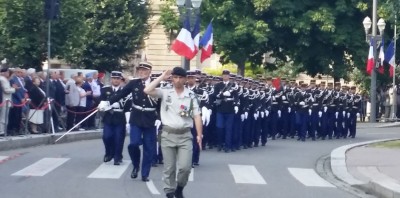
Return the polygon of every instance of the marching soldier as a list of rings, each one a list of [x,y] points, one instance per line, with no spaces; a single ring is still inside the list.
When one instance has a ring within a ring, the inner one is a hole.
[[[227,70],[223,70],[222,76],[223,82],[217,83],[214,88],[215,89],[214,93],[216,100],[216,112],[217,110],[216,124],[218,132],[218,144],[220,151],[224,145],[224,151],[228,153],[233,150],[232,146],[233,124],[234,119],[234,115],[238,113],[239,109],[236,103],[237,101],[237,92],[232,89],[236,85],[229,81],[230,77],[230,72]]]
[[[163,178],[165,185],[164,190],[168,198],[183,198],[183,190],[187,183],[191,170],[192,159],[193,137],[189,130],[195,125],[197,134],[196,138],[198,146],[202,145],[202,122],[200,114],[200,109],[195,94],[191,91],[184,87],[187,75],[185,70],[180,67],[175,67],[172,71],[168,70],[146,87],[144,91],[151,96],[161,98],[161,118],[163,123],[163,127],[161,137],[161,144],[164,157],[164,165]],[[171,74],[172,76],[173,88],[156,89],[156,86],[165,78]]]
[[[124,130],[126,123],[124,112],[124,105],[122,100],[116,100],[111,103],[110,109],[104,112],[103,121],[104,125],[103,134],[103,142],[105,147],[105,151],[104,162],[108,162],[114,159],[114,165],[120,165],[122,162],[122,155],[123,147],[125,136]],[[122,87],[120,86],[122,77],[122,73],[114,70],[111,74],[111,86],[104,86],[101,90],[101,94],[100,96],[102,101],[110,100],[110,98],[117,95],[117,93],[121,91]]]
[[[356,134],[356,130],[357,118],[360,117],[361,104],[362,96],[358,94],[356,94],[356,87],[354,86],[352,86],[350,90],[350,96],[349,100],[350,106],[349,111],[350,115],[349,120],[350,120],[349,125],[349,130],[350,132],[349,137],[354,138],[355,138]]]
[[[111,104],[131,94],[132,94],[132,106],[131,115],[129,119],[130,127],[130,143],[128,147],[128,151],[132,161],[133,167],[131,178],[137,178],[140,168],[139,168],[141,157],[140,145],[143,145],[143,156],[141,173],[143,182],[150,181],[148,179],[151,167],[156,151],[156,130],[160,127],[161,123],[157,109],[159,108],[157,100],[149,96],[143,92],[145,86],[151,82],[150,76],[152,68],[152,64],[148,62],[140,62],[137,68],[137,73],[139,78],[131,80],[121,91],[107,101],[102,101],[99,105],[99,109],[106,108],[109,102]]]

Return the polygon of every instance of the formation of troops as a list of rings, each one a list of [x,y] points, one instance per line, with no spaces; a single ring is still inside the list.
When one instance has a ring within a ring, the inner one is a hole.
[[[197,70],[195,71],[187,71],[187,81],[186,86],[195,96],[200,108],[203,125],[203,136],[202,145],[197,145],[196,128],[192,128],[193,140],[193,152],[192,161],[193,167],[199,164],[200,150],[217,148],[218,151],[231,152],[266,145],[268,139],[286,138],[295,138],[299,141],[326,139],[355,138],[357,118],[361,109],[361,95],[356,94],[356,87],[343,86],[339,83],[328,83],[322,82],[318,85],[314,79],[307,83],[282,78],[280,84],[276,85],[271,77],[264,78],[260,75],[257,79],[244,78],[224,70],[221,76],[211,76]],[[119,165],[122,161],[123,138],[127,130],[130,132],[130,142],[128,149],[133,165],[131,177],[136,178],[141,170],[142,181],[149,181],[150,167],[164,162],[158,139],[162,130],[162,125],[160,117],[160,101],[145,94],[143,90],[150,82],[162,74],[151,74],[152,66],[149,62],[142,62],[137,69],[137,77],[122,87],[122,72],[112,72],[112,79],[111,86],[102,87],[101,94],[102,101],[98,107],[105,113],[103,121],[105,125],[103,138],[106,150],[104,158],[105,163],[114,159],[114,165]],[[160,89],[172,87],[170,79],[160,83]],[[191,107],[182,106],[182,114],[189,112]],[[139,149],[142,144],[143,152]]]

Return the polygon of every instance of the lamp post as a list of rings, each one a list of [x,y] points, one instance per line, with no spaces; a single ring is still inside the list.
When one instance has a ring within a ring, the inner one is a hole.
[[[194,15],[192,15],[198,13],[202,2],[202,0],[176,0],[176,3],[178,7],[179,12],[181,17],[180,18],[183,23],[185,16],[189,17],[191,19]],[[186,70],[190,70],[190,60],[184,57],[182,57],[182,67]],[[194,12],[192,12],[192,9],[194,9]]]
[[[372,123],[376,122],[377,111],[376,106],[377,92],[376,88],[377,88],[376,82],[377,84],[377,76],[376,69],[379,63],[379,61],[377,61],[377,47],[380,43],[382,39],[383,34],[385,27],[385,21],[381,18],[377,23],[377,0],[373,0],[373,5],[372,20],[368,17],[364,18],[363,25],[365,30],[366,36],[366,41],[369,42],[372,38],[372,42],[371,45],[373,46],[374,66],[371,73],[371,77],[370,98],[371,105],[370,114],[370,122]],[[370,29],[372,25],[372,34],[368,34]],[[377,27],[379,30],[379,36],[377,33]]]

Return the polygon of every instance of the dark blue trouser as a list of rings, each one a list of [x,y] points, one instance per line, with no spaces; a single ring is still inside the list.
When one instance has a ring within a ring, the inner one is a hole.
[[[354,138],[356,136],[356,132],[357,116],[357,112],[354,112],[354,111],[350,113],[350,119],[349,117],[350,123],[349,129],[350,131],[350,136]]]
[[[139,146],[143,144],[143,155],[142,166],[141,171],[142,177],[148,177],[150,172],[151,165],[155,155],[156,155],[156,143],[157,139],[156,132],[156,127],[151,127],[147,128],[139,127],[133,124],[130,124],[130,143],[128,147],[128,151],[132,161],[132,163],[135,168],[139,168],[140,161],[141,157],[141,154]]]
[[[199,163],[200,152],[200,148],[197,142],[197,133],[195,128],[193,128],[195,127],[191,128],[191,132],[193,137],[193,143],[192,160],[192,164],[195,163]]]
[[[243,133],[242,135],[243,129],[243,123],[241,119],[241,115],[239,114],[235,114],[234,117],[233,136],[233,140],[232,145],[233,143],[233,148],[238,149],[242,146],[243,142],[242,141]]]
[[[279,119],[278,112],[276,111],[271,111],[269,117],[270,115],[271,120],[270,121],[271,125],[271,129],[270,133],[271,137],[275,138],[275,137],[279,131],[280,127],[277,125],[279,125],[278,121],[279,123]]]
[[[250,145],[252,140],[251,137],[251,121],[250,114],[247,119],[244,120],[242,129],[242,133],[243,145],[246,146]]]
[[[299,139],[304,140],[305,140],[306,135],[307,131],[307,127],[309,118],[309,114],[308,110],[301,110],[296,112],[296,123],[299,127]]]
[[[310,137],[315,138],[315,135],[317,131],[317,129],[319,122],[319,117],[318,112],[320,111],[316,110],[312,110],[311,116],[309,116],[309,119],[310,127],[308,132]]]
[[[104,124],[103,135],[102,139],[105,147],[105,155],[108,156],[113,157],[115,161],[123,160],[122,159],[122,153],[124,142],[124,137],[125,139],[124,132],[125,124],[121,125],[108,124]]]
[[[270,115],[269,115],[265,117],[261,120],[261,128],[262,126],[261,135],[261,142],[263,145],[267,143],[267,137],[270,131]]]
[[[282,108],[281,112],[280,127],[281,128],[280,131],[281,134],[285,139],[288,135],[289,134],[290,114],[288,112],[287,107],[283,107],[285,108]]]
[[[335,114],[335,125],[334,136],[338,138],[342,135],[343,127],[343,118],[342,111],[337,111],[338,115],[336,118],[336,111]]]
[[[216,121],[216,125],[218,129],[219,133],[219,146],[221,146],[223,141],[225,144],[225,149],[232,149],[232,140],[233,128],[234,114],[232,113],[217,113]]]

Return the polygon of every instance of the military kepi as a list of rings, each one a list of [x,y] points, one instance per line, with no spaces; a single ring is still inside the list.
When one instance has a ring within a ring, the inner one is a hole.
[[[150,69],[148,70],[152,69],[152,64],[148,62],[144,61],[140,61],[142,62],[139,62],[138,68],[141,68]]]
[[[175,75],[183,77],[186,77],[187,75],[187,74],[186,70],[181,67],[174,67],[171,73],[171,75]]]
[[[118,71],[112,71],[111,74],[111,78],[121,78],[122,80],[122,73]]]

